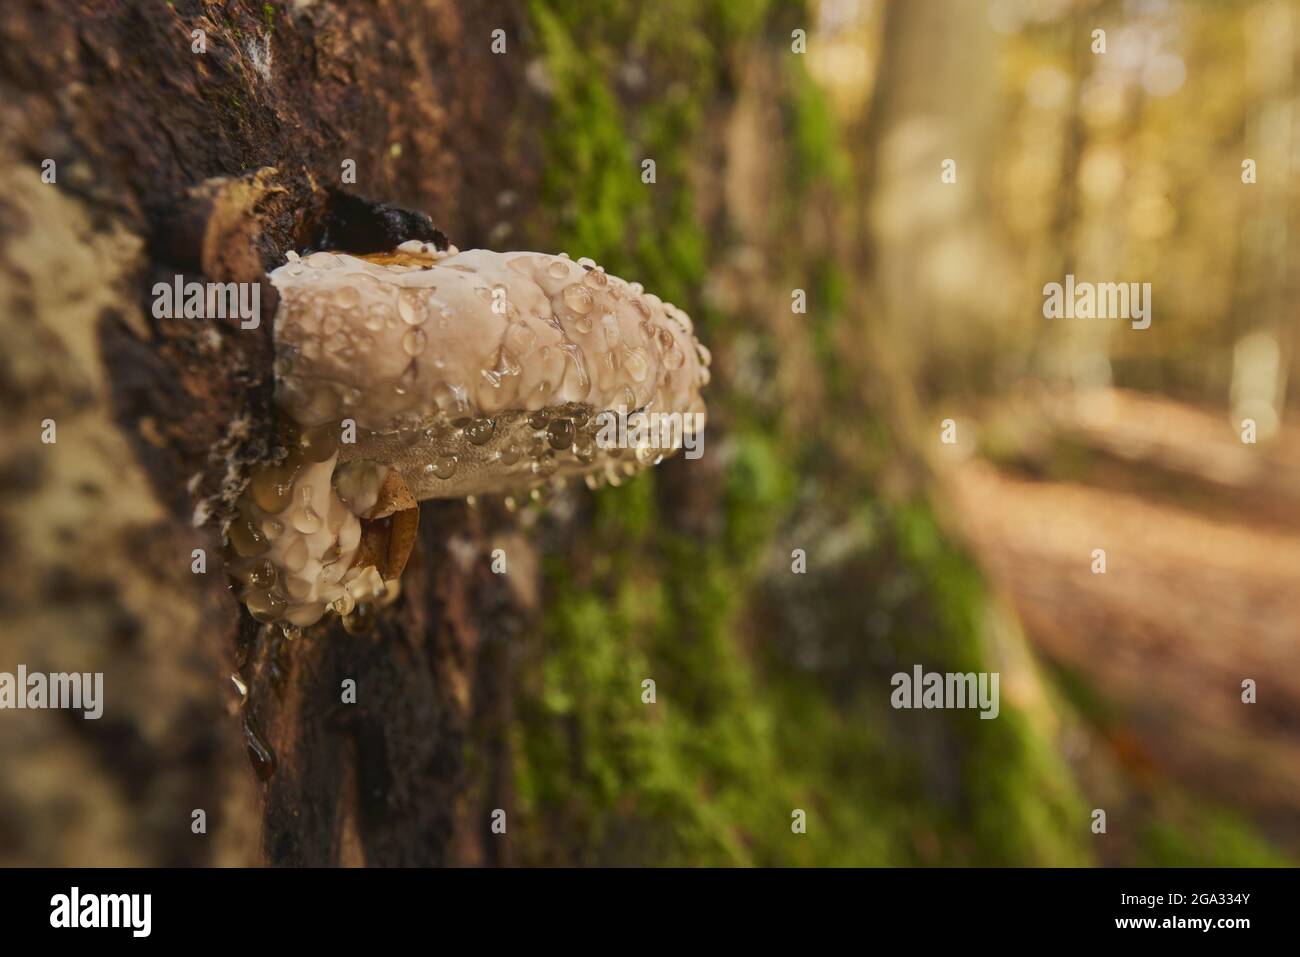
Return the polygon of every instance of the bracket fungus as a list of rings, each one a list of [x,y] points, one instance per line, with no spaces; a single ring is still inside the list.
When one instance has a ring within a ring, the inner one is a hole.
[[[276,404],[293,425],[287,460],[258,469],[243,496],[231,531],[232,571],[254,618],[296,626],[311,625],[332,608],[345,616],[356,604],[382,598],[400,574],[414,539],[415,500],[514,493],[582,476],[592,488],[604,481],[619,482],[680,448],[702,428],[710,359],[684,312],[586,260],[528,252],[464,251],[412,240],[385,254],[352,255],[327,250],[300,257],[294,253],[269,276],[281,299],[274,319]],[[644,436],[626,447],[602,439],[601,425],[611,417],[655,413],[681,424],[670,445]]]

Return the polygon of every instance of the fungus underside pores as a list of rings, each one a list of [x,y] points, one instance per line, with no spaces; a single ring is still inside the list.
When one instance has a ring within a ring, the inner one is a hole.
[[[696,340],[687,314],[585,260],[527,252],[464,251],[412,240],[385,254],[295,253],[269,276],[281,299],[274,320],[276,405],[285,418],[287,457],[255,469],[229,530],[229,571],[252,615],[259,621],[303,628],[332,611],[346,616],[359,605],[391,598],[414,538],[415,500],[515,493],[580,477],[590,486],[620,481],[679,449],[704,423],[701,389],[708,381],[709,352]],[[605,441],[601,427],[613,417],[657,414],[680,427],[668,445],[643,432],[640,443]]]

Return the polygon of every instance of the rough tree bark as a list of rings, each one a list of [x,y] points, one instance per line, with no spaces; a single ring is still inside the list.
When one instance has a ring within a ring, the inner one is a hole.
[[[153,319],[150,289],[159,280],[254,281],[283,260],[283,251],[317,244],[344,159],[356,161],[356,194],[423,211],[463,249],[509,232],[500,210],[509,197],[533,194],[520,57],[491,55],[490,31],[522,29],[518,6],[381,0],[375,4],[192,2],[21,2],[0,21],[0,310],[4,347],[0,354],[0,605],[0,670],[103,671],[107,704],[99,722],[62,712],[13,712],[0,725],[0,864],[421,864],[498,861],[498,842],[486,842],[490,808],[510,806],[504,740],[507,644],[528,614],[527,600],[472,557],[502,530],[492,513],[456,503],[424,503],[420,543],[403,578],[403,595],[359,638],[333,623],[290,642],[257,626],[228,591],[220,557],[223,519],[251,464],[272,452],[270,286],[263,285],[265,322],[256,331],[217,321]],[[342,679],[357,681],[358,705],[339,704]],[[192,574],[192,549],[206,550],[207,573]],[[249,684],[245,706],[229,676],[238,669]],[[207,834],[192,833],[195,809],[206,812]],[[55,422],[55,443],[40,441],[46,419]],[[54,183],[41,181],[46,159],[54,160]],[[194,52],[195,30],[203,30],[207,52]]]

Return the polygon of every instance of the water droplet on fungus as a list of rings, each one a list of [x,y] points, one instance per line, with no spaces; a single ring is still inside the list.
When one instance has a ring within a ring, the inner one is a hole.
[[[585,315],[591,311],[593,304],[593,300],[591,292],[586,286],[575,283],[565,287],[563,291],[563,298],[566,306],[579,315]]]
[[[260,530],[253,524],[253,520],[247,516],[241,515],[231,525],[229,529],[229,539],[236,553],[244,557],[254,557],[262,554],[270,548],[270,544]]]
[[[552,449],[559,450],[567,449],[572,444],[575,431],[572,421],[566,419],[558,419],[550,423],[547,430],[548,442]]]
[[[450,479],[456,472],[458,461],[454,455],[443,455],[438,457],[430,467],[434,475],[441,479]]]
[[[405,335],[402,342],[403,349],[407,355],[414,357],[418,356],[424,351],[427,339],[426,333],[421,329],[411,329]]]
[[[480,418],[471,421],[465,428],[465,436],[470,443],[480,446],[486,444],[491,438],[495,429],[495,422],[489,418]]]
[[[268,589],[275,584],[277,578],[275,567],[269,560],[264,559],[251,566],[247,578],[248,584],[256,588]]]
[[[265,589],[249,589],[244,596],[244,600],[251,614],[257,621],[265,623],[275,622],[288,604],[283,597],[273,591]]]
[[[400,319],[409,325],[414,326],[424,323],[427,318],[427,306],[422,290],[415,288],[404,288],[399,291],[397,308]]]

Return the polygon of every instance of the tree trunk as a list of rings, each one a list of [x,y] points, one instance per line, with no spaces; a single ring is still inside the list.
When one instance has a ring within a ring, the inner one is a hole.
[[[481,835],[511,785],[499,738],[508,713],[504,645],[527,613],[506,583],[469,560],[493,535],[494,517],[458,502],[424,503],[420,542],[401,585],[409,598],[382,610],[367,635],[350,635],[336,622],[292,641],[255,624],[228,590],[221,560],[222,525],[251,465],[269,454],[273,431],[269,284],[262,285],[265,322],[249,331],[232,321],[153,319],[151,289],[157,281],[257,281],[290,250],[320,243],[336,188],[422,210],[462,248],[509,227],[473,198],[534,191],[519,123],[522,58],[491,55],[492,30],[518,31],[516,8],[380,0],[376,5],[68,2],[8,10],[0,26],[0,298],[5,348],[0,356],[0,596],[7,621],[0,637],[0,668],[103,673],[105,709],[97,722],[74,712],[14,712],[0,723],[0,748],[24,760],[0,779],[0,862],[7,864],[427,864],[495,861]],[[343,680],[356,681],[357,704],[342,704]],[[340,181],[346,160],[355,161],[356,185]],[[482,760],[467,768],[462,758],[470,743]],[[228,676],[238,671],[248,690],[246,701]]]

